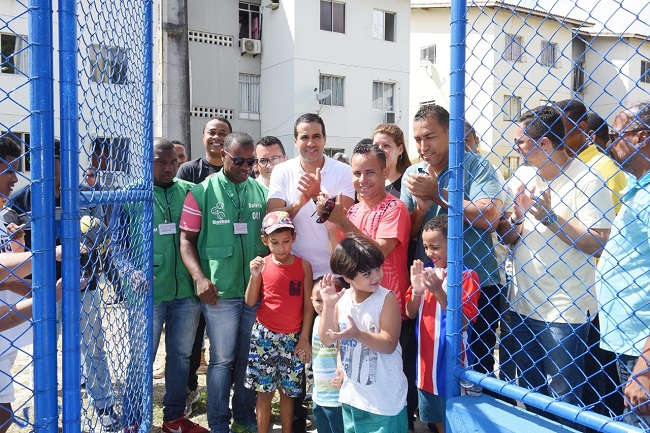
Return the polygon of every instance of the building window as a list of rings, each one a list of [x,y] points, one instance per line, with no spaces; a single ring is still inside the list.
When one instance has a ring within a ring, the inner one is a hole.
[[[372,108],[375,109],[390,112],[394,112],[394,83],[375,81],[373,84],[373,99]]]
[[[559,67],[561,66],[558,61],[558,44],[546,41],[542,41],[542,49],[540,57],[540,62],[543,66],[550,67]]]
[[[650,83],[650,61],[646,61],[642,60],[641,63],[641,67],[640,82],[646,83]]]
[[[345,33],[345,3],[340,3],[332,1],[321,0],[320,5],[320,26],[321,30],[341,33]]]
[[[395,41],[395,13],[388,12],[377,10],[373,10],[373,38],[376,39],[390,41]]]
[[[345,149],[343,148],[324,148],[324,149],[323,153],[331,158],[332,157],[337,153],[345,153]]]
[[[259,120],[260,92],[260,76],[258,75],[239,73],[239,88],[240,118],[254,120]]]
[[[508,121],[516,121],[521,111],[522,105],[521,98],[513,95],[504,95],[504,99],[503,112],[504,113],[503,120]]]
[[[27,41],[27,37],[22,35],[0,33],[1,60],[0,65],[0,72],[8,74],[28,74],[29,72],[28,68]]]
[[[321,100],[321,104],[335,106],[344,106],[344,77],[340,76],[337,76],[321,74],[319,77],[319,91],[331,90],[331,94],[325,99]]]
[[[427,101],[423,101],[419,103],[420,107],[426,106],[429,105],[433,105],[437,102],[434,100],[429,100]]]
[[[7,136],[14,141],[18,143],[20,147],[22,152],[22,156],[18,158],[19,162],[18,166],[18,170],[27,172],[31,170],[30,151],[30,133],[0,131],[0,137],[4,137]]]
[[[123,172],[128,173],[130,165],[129,163],[130,143],[130,139],[122,137],[113,138],[111,137],[97,137],[92,140],[91,147],[91,165],[102,171],[109,172]]]
[[[523,56],[523,38],[522,36],[507,34],[506,32],[505,37],[505,45],[504,56],[505,60],[509,61],[518,62],[525,62],[525,56]]]
[[[260,40],[261,38],[261,18],[260,7],[261,6],[247,3],[241,2],[239,4],[239,39],[246,38]]]
[[[427,66],[429,62],[432,64],[436,64],[436,45],[435,44],[425,47],[421,48],[420,53],[420,62],[421,66]]]
[[[92,82],[98,83],[123,84],[127,84],[128,64],[128,51],[120,47],[113,47],[95,44],[89,47],[89,56],[91,67],[91,72],[90,77]]]
[[[516,170],[519,167],[520,163],[520,157],[518,156],[508,156],[506,162],[507,160],[507,165],[505,166],[505,170],[502,170],[502,174],[504,175],[504,178],[509,178]]]

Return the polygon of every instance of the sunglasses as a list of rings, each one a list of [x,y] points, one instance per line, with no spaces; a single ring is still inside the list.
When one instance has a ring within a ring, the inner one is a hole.
[[[248,158],[236,157],[232,155],[228,152],[224,150],[225,153],[232,159],[232,163],[236,166],[242,166],[245,162],[250,168],[258,162],[258,158]]]
[[[325,211],[316,221],[317,223],[321,224],[327,221],[329,217],[335,206],[336,196],[335,196],[328,198],[324,205]]]
[[[647,131],[649,129],[645,128],[640,128],[636,129],[632,129],[620,132],[621,133],[612,131],[609,132],[609,136],[610,140],[612,143],[622,137],[626,134],[631,133],[643,131]]]

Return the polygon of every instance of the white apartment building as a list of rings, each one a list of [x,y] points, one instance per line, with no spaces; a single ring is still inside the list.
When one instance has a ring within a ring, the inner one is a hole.
[[[636,33],[620,35],[602,31],[602,24],[572,2],[554,2],[563,7],[562,15],[540,8],[543,2],[488,0],[471,2],[467,15],[466,88],[465,112],[467,120],[472,123],[481,140],[481,151],[496,165],[502,164],[502,171],[507,176],[519,163],[519,157],[512,149],[513,121],[523,110],[577,96],[609,122],[622,103],[650,98],[650,76],[647,72],[650,67],[648,36]],[[410,108],[411,116],[424,103],[433,102],[449,108],[450,34],[450,0],[412,0],[411,39],[411,87]],[[634,15],[617,17],[632,22]],[[614,24],[608,21],[607,28],[614,28]],[[607,8],[604,3],[599,9]]]
[[[386,121],[395,122],[408,129],[409,72],[408,68],[410,5],[409,0],[358,0],[349,2],[324,0],[234,1],[221,1],[218,8],[212,0],[192,0],[188,5],[189,56],[191,83],[191,124],[192,148],[194,155],[200,155],[203,149],[200,138],[204,124],[214,115],[223,115],[230,119],[234,129],[248,132],[255,140],[265,135],[274,135],[280,138],[289,154],[293,154],[293,128],[295,119],[305,112],[317,112],[324,118],[328,138],[327,147],[331,153],[341,150],[349,154],[358,141],[369,136],[375,126]]]

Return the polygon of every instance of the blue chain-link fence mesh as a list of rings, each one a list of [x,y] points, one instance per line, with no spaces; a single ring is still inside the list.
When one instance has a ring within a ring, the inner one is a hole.
[[[151,355],[150,336],[151,192],[152,100],[152,3],[147,1],[104,3],[64,0],[58,3],[13,1],[0,15],[1,69],[0,116],[0,176],[2,208],[5,223],[0,230],[1,247],[0,292],[0,403],[11,403],[13,413],[0,408],[2,424],[14,416],[10,431],[28,430],[111,431],[130,429],[148,430],[151,425]],[[12,264],[7,254],[25,249],[24,266]],[[54,266],[54,242],[62,245],[62,262]],[[62,296],[55,300],[54,282],[62,277]],[[33,290],[25,268],[34,260]],[[125,223],[125,203],[140,203],[129,207],[129,227]],[[10,327],[17,316],[24,320],[19,326]],[[9,281],[12,274],[25,283]]]
[[[474,263],[490,277],[482,283],[479,317],[470,336],[474,362],[461,376],[483,386],[485,391],[582,431],[587,427],[602,431],[638,431],[622,421],[636,422],[647,432],[650,427],[634,415],[624,416],[624,387],[616,367],[621,358],[601,334],[603,315],[599,310],[596,276],[597,258],[617,213],[621,210],[620,198],[631,176],[607,156],[610,129],[617,113],[634,101],[650,101],[650,6],[645,2],[607,0],[591,1],[508,1],[441,1],[413,2],[413,32],[418,33],[411,41],[426,50],[419,67],[430,79],[421,89],[423,102],[434,100],[451,109],[451,143],[461,147],[463,137],[469,150],[484,155],[502,177],[502,192],[493,196],[505,211],[500,225],[522,233],[504,241],[496,232],[491,237],[494,247],[488,256],[477,257],[478,245],[465,245],[465,254],[458,250],[455,260]],[[559,234],[543,224],[545,213],[537,217],[530,210],[516,213],[513,203],[521,194],[528,194],[534,202],[542,202],[560,218]],[[517,126],[521,115],[545,105],[560,112],[547,126],[539,123],[544,111]],[[551,123],[560,125],[554,133],[564,144],[567,158],[555,158],[565,151],[546,146],[551,162],[539,148],[551,144],[543,139],[552,128]],[[441,79],[449,72],[465,67],[464,79]],[[629,247],[649,241],[647,229]],[[650,270],[650,257],[632,265]],[[452,19],[451,39],[440,29]],[[464,56],[453,58],[457,45],[465,46]],[[642,122],[631,132],[647,131],[650,126]],[[452,48],[450,66],[446,47],[449,41]],[[630,342],[642,347],[648,332],[641,341]],[[454,119],[467,120],[465,128]],[[452,219],[461,228],[462,218]],[[448,332],[458,336],[457,328]]]

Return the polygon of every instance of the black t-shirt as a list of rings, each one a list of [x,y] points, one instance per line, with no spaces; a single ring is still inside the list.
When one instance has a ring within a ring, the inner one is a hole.
[[[191,182],[196,184],[200,183],[210,175],[221,171],[223,166],[217,166],[211,165],[204,157],[192,160],[185,163],[180,166],[177,173],[177,178]]]

